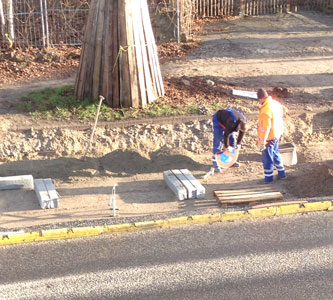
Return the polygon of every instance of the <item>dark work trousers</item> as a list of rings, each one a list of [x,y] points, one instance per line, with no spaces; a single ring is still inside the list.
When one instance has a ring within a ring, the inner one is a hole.
[[[278,171],[278,175],[281,179],[285,177],[285,171],[282,160],[279,150],[279,141],[277,140],[272,140],[267,142],[266,147],[264,151],[262,151],[262,159],[264,170],[265,182],[271,182],[273,181],[273,177],[274,165]]]
[[[216,112],[213,116],[212,120],[213,126],[213,153],[212,160],[214,169],[215,168],[219,168],[217,161],[217,157],[216,153],[221,152],[222,147],[223,143],[224,134],[225,130],[222,127],[217,120]],[[235,132],[233,132],[229,137],[229,143],[231,147],[236,147],[236,143]]]

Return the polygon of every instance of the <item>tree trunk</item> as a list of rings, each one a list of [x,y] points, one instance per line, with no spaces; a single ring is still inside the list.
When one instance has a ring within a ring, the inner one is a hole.
[[[141,107],[152,102],[158,98],[164,96],[164,90],[154,35],[152,29],[146,0],[93,0],[91,4],[87,22],[81,55],[80,64],[75,87],[76,96],[81,100],[88,98],[95,100],[100,95],[104,96],[107,104],[113,108],[124,107]]]

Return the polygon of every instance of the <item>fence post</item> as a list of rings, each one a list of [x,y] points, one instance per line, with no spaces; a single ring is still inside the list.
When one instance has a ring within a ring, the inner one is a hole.
[[[234,4],[235,6],[234,15],[237,15],[242,16],[244,12],[245,2],[245,0],[235,0],[235,4]]]
[[[44,15],[43,6],[43,2],[44,1],[40,0],[40,4],[41,18],[42,34],[43,48],[47,47],[46,46],[46,44],[45,40],[46,40],[45,34],[45,30]]]
[[[243,16],[245,13],[245,0],[240,0],[240,9],[239,16]]]
[[[9,33],[9,37],[12,43],[14,43],[15,38],[14,29],[14,23],[13,6],[13,2],[12,0],[8,0],[7,15],[8,15]]]
[[[176,1],[177,19],[177,42],[179,45],[180,41],[180,13],[179,0]]]
[[[50,43],[49,34],[49,28],[48,19],[48,15],[47,0],[44,0],[44,7],[45,15],[44,13],[45,18],[45,22],[46,36],[46,47],[49,47]]]
[[[291,10],[291,0],[287,0],[286,7],[286,12],[290,12]]]
[[[5,19],[4,15],[3,4],[2,0],[0,0],[0,11],[1,27],[1,33],[3,37],[5,33]]]

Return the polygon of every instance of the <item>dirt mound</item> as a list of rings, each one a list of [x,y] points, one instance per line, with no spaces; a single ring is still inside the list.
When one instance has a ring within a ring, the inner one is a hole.
[[[308,164],[302,173],[292,174],[288,177],[288,191],[296,197],[299,198],[328,196],[332,195],[333,191],[333,160],[322,163],[316,163]]]
[[[165,147],[152,153],[146,158],[147,154],[131,150],[124,151],[120,150],[115,151],[107,155],[100,159],[100,165],[104,167],[102,168],[114,174],[127,174],[127,175],[151,173],[160,173],[169,169],[180,169],[184,168],[191,170],[203,170],[207,169],[207,165],[203,165],[196,160],[195,156],[188,151],[183,150],[179,151]]]

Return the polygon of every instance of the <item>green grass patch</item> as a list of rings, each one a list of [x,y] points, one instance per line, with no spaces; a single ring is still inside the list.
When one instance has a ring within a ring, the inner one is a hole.
[[[64,86],[64,87],[52,89],[50,88],[37,92],[33,92],[24,97],[17,106],[18,110],[28,113],[36,120],[40,119],[55,120],[59,121],[66,120],[76,120],[81,121],[94,120],[98,106],[98,100],[92,102],[87,99],[83,101],[77,100],[74,94],[74,86]],[[100,116],[100,120],[109,121],[123,120],[137,118],[149,118],[193,114],[197,114],[200,108],[200,104],[182,105],[175,105],[165,98],[160,98],[143,108],[125,108],[113,109],[103,103],[101,107]],[[214,110],[219,107],[217,103],[210,108]]]

